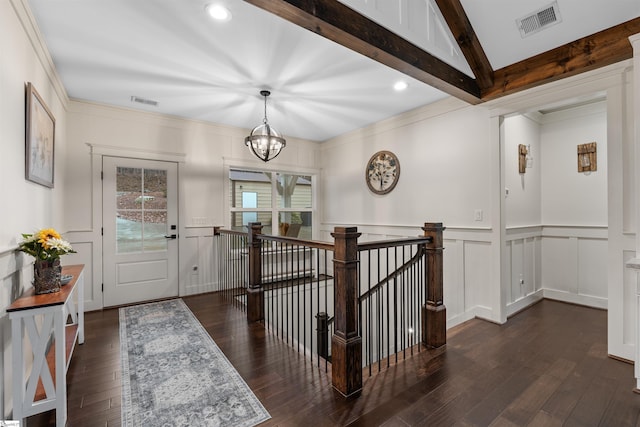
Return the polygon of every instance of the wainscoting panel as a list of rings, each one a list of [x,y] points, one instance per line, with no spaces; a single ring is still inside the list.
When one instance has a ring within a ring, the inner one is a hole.
[[[215,255],[213,227],[190,227],[185,230],[185,237],[182,249],[181,257],[180,284],[180,295],[183,296],[215,291],[218,290],[217,275],[217,261],[218,257]]]
[[[606,227],[576,226],[531,226],[509,228],[507,232],[507,256],[509,264],[509,286],[507,290],[507,317],[512,315],[543,297],[599,308],[607,308],[607,264],[608,244]]]
[[[507,233],[507,240],[506,244],[509,269],[509,286],[507,290],[507,317],[511,316],[542,298],[541,285],[541,256],[542,252],[541,233],[541,227],[524,227],[520,228],[510,228]]]
[[[101,237],[90,231],[71,231],[64,234],[64,238],[71,244],[76,253],[66,255],[60,258],[62,265],[84,264],[84,285],[85,311],[91,311],[103,309],[102,278],[102,264]]]
[[[10,414],[12,410],[12,353],[11,326],[9,318],[5,310],[11,303],[21,295],[23,291],[32,286],[31,282],[33,278],[33,258],[14,249],[8,249],[0,253],[0,374],[0,382],[2,386],[0,390],[0,419],[6,420],[11,419]],[[31,348],[28,340],[25,344],[25,353],[29,354]],[[31,369],[31,361],[27,359],[25,367],[27,371]]]
[[[70,242],[73,248],[78,253],[70,254],[61,257],[61,261],[62,265],[84,264],[84,279],[85,287],[84,291],[85,307],[85,311],[97,310],[102,308],[102,301],[101,282],[98,286],[94,286],[93,274],[94,268],[93,255],[93,242],[81,242],[77,241]]]
[[[464,241],[464,274],[465,312],[475,312],[478,317],[487,318],[487,313],[491,312],[491,296],[493,292],[491,288],[491,258],[492,252],[491,243],[478,241]]]
[[[542,285],[544,297],[598,308],[607,308],[608,271],[607,267],[608,257],[607,227],[562,227],[544,226],[542,236]]]
[[[623,266],[624,287],[623,308],[623,332],[622,337],[624,346],[635,346],[636,338],[636,297],[636,289],[638,281],[638,272]],[[635,251],[625,250],[623,253],[623,259],[625,263],[636,256]],[[629,354],[625,354],[626,358],[633,360],[632,352],[627,349]]]
[[[603,239],[596,239],[586,238],[578,240],[578,246],[577,250],[578,254],[578,294],[588,296],[599,298],[607,300],[607,277],[608,273],[607,258],[607,240]]]
[[[565,237],[545,237],[542,242],[542,252],[543,278],[544,288],[568,294],[577,294],[577,239]]]
[[[524,239],[520,239],[509,242],[511,263],[510,264],[510,286],[507,301],[511,303],[519,300],[526,295],[524,288],[525,280],[524,276],[525,262],[530,263],[530,259],[525,261],[524,248],[525,250],[525,243]]]
[[[443,255],[443,260],[444,302],[447,309],[447,329],[470,318],[465,315],[464,268],[464,241],[458,240],[445,239],[443,243],[445,248]]]
[[[525,280],[524,289],[527,296],[541,290],[541,244],[541,238],[537,237],[535,238],[529,238],[525,239],[525,260],[531,260],[524,265],[524,278]]]
[[[13,250],[9,250],[0,253],[0,272],[3,274],[0,278],[0,312],[2,315],[0,318],[0,372],[1,383],[0,394],[0,419],[10,419],[9,415],[12,407],[12,394],[11,341],[11,327],[10,322],[5,310],[22,292],[23,288],[23,282],[26,282],[21,273],[23,257]]]

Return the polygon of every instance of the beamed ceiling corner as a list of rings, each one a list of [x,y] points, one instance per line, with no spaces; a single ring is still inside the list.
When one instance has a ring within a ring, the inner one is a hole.
[[[459,0],[435,0],[445,20],[475,76],[474,79],[336,0],[244,0],[290,22],[314,32],[339,44],[467,102],[476,104],[609,65],[631,58],[633,54],[628,37],[640,33],[640,18],[636,18],[500,69],[493,70],[477,36]]]

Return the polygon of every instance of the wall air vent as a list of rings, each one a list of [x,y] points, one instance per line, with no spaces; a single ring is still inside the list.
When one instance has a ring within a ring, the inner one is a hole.
[[[140,103],[145,105],[154,106],[158,106],[158,102],[153,100],[143,98],[136,96],[131,96],[131,102]]]
[[[516,20],[516,23],[521,34],[521,37],[524,38],[549,27],[561,22],[561,19],[557,2],[555,2],[545,7]]]

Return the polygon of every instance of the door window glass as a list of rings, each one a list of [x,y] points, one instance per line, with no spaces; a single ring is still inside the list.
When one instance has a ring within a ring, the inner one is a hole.
[[[167,170],[118,167],[116,174],[116,253],[125,253],[159,251],[166,251],[167,247],[165,235],[167,231]]]

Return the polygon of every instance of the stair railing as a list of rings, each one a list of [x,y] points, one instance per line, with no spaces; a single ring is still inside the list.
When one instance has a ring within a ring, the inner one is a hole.
[[[362,367],[369,366],[369,375],[377,362],[379,371],[385,360],[388,367],[392,356],[420,350],[419,341],[428,348],[443,347],[446,342],[446,309],[443,302],[443,223],[424,223],[424,237],[358,244],[359,233],[356,227],[334,227],[334,243],[307,241],[294,238],[261,235],[261,223],[249,223],[249,233],[232,232],[216,228],[215,234],[221,238],[218,248],[219,278],[223,290],[236,301],[241,300],[239,289],[244,283],[247,318],[250,322],[262,322],[287,342],[317,361],[319,366],[323,359],[326,370],[330,359],[333,387],[345,396],[359,395],[362,388]],[[237,235],[243,236],[239,241],[224,240]],[[231,256],[220,253],[230,249],[235,252]],[[244,242],[246,247],[237,250],[236,246]],[[231,285],[222,285],[227,280],[231,281]],[[228,260],[231,266],[222,265]],[[332,329],[331,340],[327,337]]]

